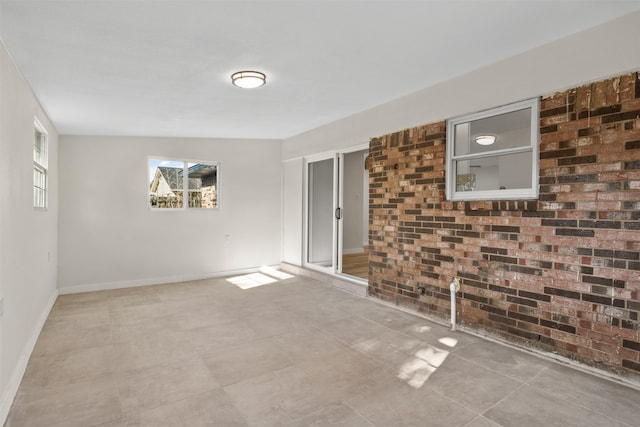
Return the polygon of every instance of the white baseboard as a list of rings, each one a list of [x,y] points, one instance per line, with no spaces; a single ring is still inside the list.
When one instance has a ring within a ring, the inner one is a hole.
[[[345,254],[360,254],[365,253],[365,251],[363,247],[358,247],[356,248],[347,248],[343,249],[342,253]]]
[[[41,331],[55,302],[58,295],[58,291],[54,291],[40,317],[25,347],[16,367],[11,374],[10,379],[5,390],[2,394],[0,402],[0,425],[4,425],[16,395],[26,369],[29,360]]]
[[[231,270],[195,275],[189,275],[171,276],[151,278],[127,281],[109,282],[96,283],[71,286],[60,286],[58,290],[60,295],[89,292],[127,288],[182,282],[207,279],[230,276],[254,273],[258,271],[263,266],[236,270]],[[278,268],[278,266],[272,266],[270,267]]]

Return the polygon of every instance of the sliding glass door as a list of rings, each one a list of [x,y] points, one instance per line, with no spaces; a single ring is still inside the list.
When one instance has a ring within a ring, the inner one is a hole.
[[[368,212],[368,176],[364,166],[364,160],[368,150],[363,149],[346,153],[337,153],[318,158],[307,159],[306,180],[306,219],[305,264],[309,267],[334,274],[345,274],[367,280],[368,264],[366,248],[367,242]]]

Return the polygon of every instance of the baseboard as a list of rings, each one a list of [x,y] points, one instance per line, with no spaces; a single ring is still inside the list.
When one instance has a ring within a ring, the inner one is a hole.
[[[4,425],[16,395],[35,345],[42,329],[55,302],[59,292],[55,290],[41,315],[35,328],[24,349],[23,353],[18,362],[11,376],[6,388],[2,394],[0,402],[0,425]]]
[[[362,254],[366,253],[366,252],[363,247],[358,247],[356,248],[347,248],[342,250],[343,255],[348,254]]]
[[[283,262],[279,265],[281,270],[295,275],[306,277],[319,281],[319,283],[334,287],[343,291],[362,297],[366,297],[367,295],[368,286],[366,282],[357,279],[353,279],[346,276],[329,274],[300,266]]]
[[[58,290],[60,295],[89,292],[118,289],[156,285],[162,284],[175,283],[215,278],[254,273],[260,270],[263,266],[236,270],[229,270],[204,274],[171,276],[125,281],[96,283],[72,286],[60,286]]]

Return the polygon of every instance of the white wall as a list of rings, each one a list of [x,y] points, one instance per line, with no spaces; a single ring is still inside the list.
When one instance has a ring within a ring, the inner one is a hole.
[[[494,107],[576,86],[582,83],[637,69],[640,65],[640,11],[535,49],[376,107],[285,140],[282,154],[284,160],[311,154],[361,144],[371,138],[404,129]]]
[[[60,140],[60,159],[59,284],[60,293],[64,293],[187,280],[221,275],[262,266],[278,264],[281,259],[281,194],[280,141],[266,140],[242,140],[77,136],[62,136]],[[216,210],[151,211],[148,206],[149,178],[147,168],[148,156],[157,157],[220,162],[219,173],[220,208]]]
[[[338,150],[364,143],[371,138],[408,128],[494,107],[550,93],[640,68],[640,11],[546,45],[453,79],[285,140],[282,149],[282,160],[287,160],[332,150]],[[287,206],[288,215],[293,217],[293,211],[297,208],[297,215],[302,217],[302,206]],[[285,193],[283,200],[296,202],[293,195]]]
[[[36,340],[43,324],[57,295],[56,284],[58,197],[58,151],[57,134],[3,45],[0,41],[0,298],[4,298],[4,314],[0,319],[0,426],[4,422]],[[48,131],[49,157],[49,204],[47,211],[33,209],[33,149],[35,116]]]
[[[282,226],[283,234],[282,261],[296,265],[302,265],[303,221],[302,215],[299,214],[299,210],[303,205],[304,178],[303,173],[304,164],[303,159],[294,159],[289,161],[283,162],[283,191]]]

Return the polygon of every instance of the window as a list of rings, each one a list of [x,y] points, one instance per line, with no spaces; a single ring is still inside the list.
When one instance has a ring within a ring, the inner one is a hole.
[[[34,121],[34,134],[33,157],[33,207],[46,209],[47,205],[47,170],[48,160],[47,133],[36,118]]]
[[[538,197],[538,166],[539,114],[538,99],[531,99],[486,111],[458,117],[447,122],[447,162],[446,185],[448,200],[532,199]]]
[[[198,162],[175,160],[149,159],[149,206],[153,209],[175,209],[198,208],[210,209],[217,208],[219,203],[218,178],[219,165],[214,162]]]

